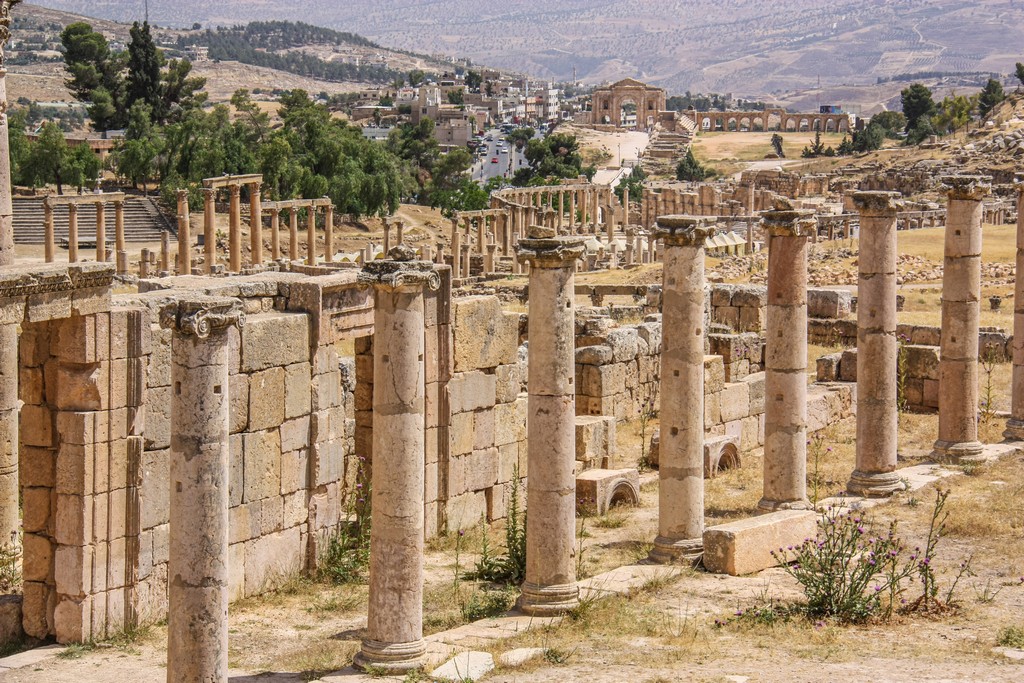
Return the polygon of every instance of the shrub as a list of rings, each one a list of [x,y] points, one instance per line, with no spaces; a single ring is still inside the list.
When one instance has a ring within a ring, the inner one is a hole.
[[[371,497],[370,483],[364,465],[364,459],[360,457],[356,478],[355,490],[349,494],[346,502],[348,519],[340,523],[327,538],[318,558],[317,577],[324,581],[335,584],[361,583],[366,581],[370,555]]]

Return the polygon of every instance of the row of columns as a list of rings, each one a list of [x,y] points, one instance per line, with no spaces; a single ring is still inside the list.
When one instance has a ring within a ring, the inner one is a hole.
[[[95,261],[104,263],[110,258],[106,246],[106,201],[90,198],[85,203],[94,204],[96,212],[96,223],[95,228],[96,244]],[[44,259],[47,264],[55,261],[55,241],[54,206],[48,198],[43,201],[44,217]],[[79,233],[78,212],[79,203],[68,203],[68,261],[76,264],[79,260],[78,237]],[[124,253],[126,262],[126,250],[124,230],[124,199],[112,200],[115,211],[115,258]],[[119,268],[118,273],[125,272]]]

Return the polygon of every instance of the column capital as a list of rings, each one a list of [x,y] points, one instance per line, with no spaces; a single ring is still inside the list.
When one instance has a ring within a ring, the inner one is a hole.
[[[991,177],[979,175],[951,175],[941,177],[941,182],[947,193],[949,200],[981,201],[991,192]]]
[[[202,296],[201,295],[179,300],[163,306],[160,311],[160,326],[165,329],[171,329],[177,333],[202,339],[207,338],[212,331],[225,329],[232,326],[241,328],[245,322],[245,317],[239,300],[231,298]]]
[[[415,259],[415,250],[407,245],[399,245],[390,249],[386,259],[372,261],[366,264],[358,275],[358,283],[363,286],[392,290],[408,287],[424,287],[431,292],[440,288],[440,277],[434,269],[434,263]]]
[[[210,200],[214,199],[216,195],[217,190],[214,188],[202,187],[201,191],[205,199]]]
[[[858,211],[864,214],[872,215],[893,216],[899,211],[899,200],[903,195],[898,192],[876,191],[857,191],[852,194],[854,204]]]
[[[229,186],[229,191],[232,199],[239,197],[241,190],[241,185],[234,184]]]
[[[770,236],[809,237],[816,231],[817,222],[812,210],[802,209],[794,209],[789,201],[777,201],[775,206],[772,210],[766,211],[762,214],[762,224]]]
[[[710,217],[679,215],[657,217],[656,225],[651,236],[655,239],[663,239],[666,246],[694,246],[703,247],[706,239],[712,234],[716,220]]]
[[[533,267],[565,267],[575,262],[585,253],[585,237],[568,236],[558,237],[554,229],[538,226],[531,226],[527,232],[527,236],[519,240],[517,257],[520,262],[529,263]]]
[[[177,190],[176,193],[177,198],[179,201],[183,200],[187,200],[189,192],[187,189],[182,188]]]

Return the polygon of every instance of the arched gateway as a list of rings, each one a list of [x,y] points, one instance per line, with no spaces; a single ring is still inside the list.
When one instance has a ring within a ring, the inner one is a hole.
[[[660,112],[666,110],[666,94],[664,89],[653,87],[633,79],[627,78],[608,86],[596,89],[592,96],[593,124],[609,124],[619,127],[623,126],[622,108],[625,103],[636,104],[636,130],[647,131],[654,127]]]

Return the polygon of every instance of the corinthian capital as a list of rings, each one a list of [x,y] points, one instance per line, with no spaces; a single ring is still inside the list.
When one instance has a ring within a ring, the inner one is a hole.
[[[171,329],[180,334],[201,339],[207,338],[213,331],[225,329],[232,326],[243,327],[245,319],[240,303],[237,299],[205,296],[193,296],[164,305],[160,311],[160,325],[166,329]]]

